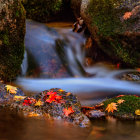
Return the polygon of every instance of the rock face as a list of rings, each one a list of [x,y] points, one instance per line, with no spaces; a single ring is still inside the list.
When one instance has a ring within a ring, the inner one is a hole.
[[[63,6],[63,2],[62,1],[64,0],[22,0],[22,2],[26,11],[27,17],[27,18],[35,20],[42,22],[46,22],[54,19],[58,17],[56,15],[61,11]]]
[[[58,119],[62,119],[73,123],[82,127],[86,127],[90,125],[90,121],[81,111],[81,105],[76,96],[69,92],[65,92],[65,91],[61,89],[57,89],[57,88],[44,91],[43,92],[36,95],[37,96],[30,97],[24,96],[24,93],[18,88],[14,87],[10,85],[5,85],[0,83],[0,106],[7,107],[7,106],[11,108],[9,109],[16,109],[19,111],[24,111],[25,113],[25,115],[32,116],[40,116],[44,115],[50,117]]]
[[[80,4],[81,8],[80,14],[81,16],[84,20],[92,36],[93,40],[95,40],[97,44],[106,54],[110,56],[115,60],[122,62],[128,66],[137,67],[140,65],[140,46],[139,48],[140,42],[140,5],[139,0],[128,0],[124,1],[124,0],[115,1],[108,0],[110,1],[104,0],[82,0],[81,5]],[[77,1],[76,4],[74,5],[77,5]]]
[[[24,44],[25,26],[25,12],[20,0],[1,0],[0,3],[0,78],[4,80],[10,80],[15,77],[18,73],[22,62],[24,51]]]

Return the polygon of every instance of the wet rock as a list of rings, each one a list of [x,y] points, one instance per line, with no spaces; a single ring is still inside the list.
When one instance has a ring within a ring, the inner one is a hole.
[[[105,113],[99,110],[90,110],[92,111],[88,111],[86,114],[87,117],[91,119],[95,119],[105,117]]]
[[[27,16],[27,18],[35,20],[41,22],[45,22],[43,23],[50,21],[59,20],[64,17],[64,18],[68,18],[69,16],[69,11],[70,9],[68,5],[69,5],[69,0],[39,0],[41,1],[35,0],[22,0],[22,2],[25,8]],[[67,14],[64,13],[66,12]]]
[[[48,117],[50,117],[54,119],[62,119],[73,123],[82,127],[86,127],[90,125],[90,121],[89,120],[81,111],[81,105],[76,96],[75,97],[72,93],[63,91],[62,89],[52,89],[44,91],[43,92],[32,97],[27,97],[24,99],[19,101],[18,99],[17,101],[15,100],[11,105],[10,104],[11,108],[15,108],[18,110],[25,111],[25,115],[26,114],[29,116],[40,116],[44,115]]]
[[[12,79],[19,73],[20,69],[20,65],[21,65],[24,53],[24,44],[25,26],[25,11],[20,1],[21,0],[1,0],[0,3],[0,78],[4,80],[10,80]]]
[[[131,81],[140,82],[140,72],[128,72],[124,73],[118,76],[118,78],[122,80]]]
[[[116,1],[107,1],[99,0],[101,1],[93,0],[82,0],[77,1],[80,3],[80,1],[81,1],[80,10],[81,8],[80,14],[88,28],[92,36],[92,38],[96,43],[100,49],[104,51],[107,55],[113,59],[113,60],[122,62],[124,64],[130,67],[138,67],[140,64],[140,52],[139,48],[140,40],[140,9],[139,0],[133,1],[135,0],[130,0],[122,1],[124,0]],[[76,7],[78,3],[73,0],[73,4],[74,2]]]
[[[103,109],[107,115],[115,116],[116,117],[122,119],[135,120],[139,120],[140,118],[140,97],[135,95],[120,95],[118,96],[113,98],[107,99],[107,100],[103,102]]]
[[[16,98],[21,96],[22,100],[24,96],[24,95],[23,91],[20,89],[16,87],[9,85],[7,85],[0,83],[0,106],[3,106],[8,105],[13,102],[14,98],[15,100]]]

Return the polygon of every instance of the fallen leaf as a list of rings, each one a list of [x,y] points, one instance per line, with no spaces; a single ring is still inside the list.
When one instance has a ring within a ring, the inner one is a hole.
[[[9,85],[4,86],[6,87],[7,91],[11,93],[12,94],[16,94],[17,92],[17,88],[13,86]]]
[[[125,96],[126,95],[118,95],[117,98]]]
[[[118,104],[122,104],[125,100],[121,99],[120,98],[117,102]]]
[[[109,103],[105,111],[112,112],[113,113],[115,109],[117,112],[117,104],[115,103],[111,103],[110,105]]]
[[[14,100],[18,101],[22,100],[26,98],[26,96],[14,96]]]
[[[56,95],[52,95],[54,94],[50,95],[48,99],[47,98],[45,102],[52,103],[54,101],[56,101]]]
[[[72,108],[73,107],[68,107],[70,108],[65,108],[63,111],[65,115],[65,116],[69,116],[71,114],[75,112]]]
[[[39,106],[43,105],[43,102],[41,100],[39,100],[33,105],[38,106]]]
[[[60,92],[64,92],[66,90],[59,89],[58,91]]]
[[[28,117],[37,117],[41,115],[34,112],[29,112]]]
[[[125,20],[129,19],[132,15],[132,13],[130,12],[126,12],[123,16],[124,21]]]
[[[135,111],[135,114],[139,116],[140,116],[140,109],[139,109]]]

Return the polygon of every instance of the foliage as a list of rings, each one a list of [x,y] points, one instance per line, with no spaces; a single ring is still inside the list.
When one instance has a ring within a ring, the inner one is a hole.
[[[140,97],[131,95],[121,95],[110,99],[108,99],[102,103],[104,103],[103,109],[104,108],[105,111],[108,111],[108,113],[116,116],[120,116],[127,115],[131,114],[131,116],[139,115],[140,105]]]

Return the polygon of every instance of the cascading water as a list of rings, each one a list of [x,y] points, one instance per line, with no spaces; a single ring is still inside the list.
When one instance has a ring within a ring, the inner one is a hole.
[[[116,78],[116,76],[124,72],[133,71],[135,70],[112,70],[102,65],[98,65],[88,68],[84,67],[84,54],[82,46],[83,46],[85,42],[85,38],[81,35],[73,32],[70,28],[57,28],[53,29],[46,26],[42,24],[32,21],[27,21],[25,42],[26,48],[28,55],[28,60],[30,63],[28,68],[33,67],[31,71],[35,70],[34,73],[30,73],[25,76],[27,77],[19,77],[16,82],[16,84],[22,86],[25,91],[40,92],[47,89],[54,88],[61,88],[68,91],[72,92],[78,95],[81,100],[83,104],[94,104],[93,99],[99,100],[108,96],[113,96],[120,93],[127,94],[140,94],[140,87],[139,83],[133,82],[123,81]],[[25,57],[22,66],[23,71],[23,75],[25,75],[27,63],[27,56],[25,53]],[[95,77],[86,77],[87,73]],[[34,78],[28,78],[32,76]],[[89,100],[91,102],[85,102]]]

